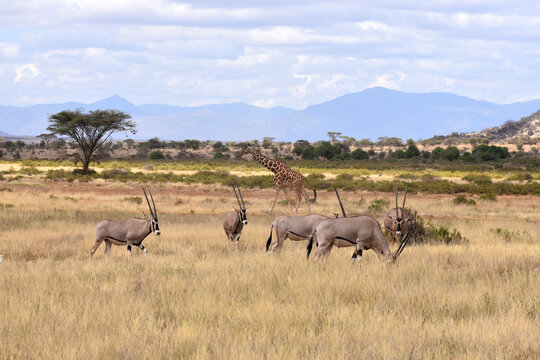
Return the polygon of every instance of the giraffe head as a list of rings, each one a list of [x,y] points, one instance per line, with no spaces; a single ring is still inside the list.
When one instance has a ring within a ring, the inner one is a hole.
[[[240,154],[240,156],[243,156],[247,154],[254,154],[257,150],[252,146],[248,144],[243,149]]]

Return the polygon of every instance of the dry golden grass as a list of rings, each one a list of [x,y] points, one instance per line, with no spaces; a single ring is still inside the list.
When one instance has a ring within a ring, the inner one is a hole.
[[[305,243],[286,242],[281,255],[265,255],[264,248],[272,219],[287,209],[280,204],[272,217],[265,214],[272,201],[272,191],[245,191],[249,222],[237,248],[227,241],[221,225],[224,214],[236,202],[228,189],[217,187],[181,187],[168,184],[153,188],[160,217],[162,237],[149,236],[144,242],[149,255],[145,256],[137,248],[129,258],[124,247],[113,247],[110,262],[103,255],[104,245],[90,262],[89,255],[96,223],[103,218],[118,219],[138,215],[146,208],[124,198],[141,195],[137,184],[87,184],[83,186],[46,183],[33,187],[2,183],[2,187],[13,190],[0,192],[0,220],[2,225],[0,277],[0,359],[216,358],[223,359],[237,358],[394,359],[529,359],[540,358],[540,199],[532,197],[500,197],[496,203],[479,201],[476,207],[452,205],[453,196],[410,195],[407,203],[436,224],[457,228],[470,242],[462,246],[427,245],[407,247],[397,264],[385,267],[371,251],[367,251],[359,266],[348,265],[353,248],[334,249],[326,263],[305,262]],[[353,192],[342,194],[349,213],[365,212],[370,200],[387,195]],[[330,215],[339,210],[332,193],[322,193],[313,211]]]

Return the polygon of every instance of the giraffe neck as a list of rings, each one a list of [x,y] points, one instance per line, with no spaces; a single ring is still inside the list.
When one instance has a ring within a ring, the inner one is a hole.
[[[278,161],[265,156],[258,151],[254,149],[253,150],[253,155],[256,160],[268,169],[273,172],[274,172],[275,174],[279,167],[279,163]]]

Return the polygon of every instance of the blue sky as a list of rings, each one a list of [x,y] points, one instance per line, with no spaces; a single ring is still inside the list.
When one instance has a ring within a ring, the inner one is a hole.
[[[444,1],[406,0],[357,1],[205,0],[194,2],[173,1],[111,0],[0,0],[0,105],[24,105],[78,101],[87,103],[118,94],[136,104],[161,103],[176,105],[196,105],[240,101],[264,107],[285,106],[299,109],[349,93],[376,86],[411,92],[442,91],[500,103],[507,103],[540,98],[540,3],[535,1]]]

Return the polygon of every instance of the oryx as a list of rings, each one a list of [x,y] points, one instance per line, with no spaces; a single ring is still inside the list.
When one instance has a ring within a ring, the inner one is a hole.
[[[407,191],[409,183],[407,181],[402,207],[398,207],[398,191],[399,181],[396,185],[396,196],[395,203],[396,205],[394,209],[390,209],[386,214],[383,221],[384,227],[384,231],[385,235],[390,234],[391,238],[397,241],[399,241],[403,235],[404,236],[408,233],[412,219],[408,211],[406,211],[405,206]]]
[[[315,214],[311,214],[303,216],[288,216],[286,215],[278,217],[271,225],[270,235],[266,243],[266,251],[269,253],[280,252],[284,242],[287,238],[293,241],[298,241],[309,240],[316,227],[322,222],[331,218],[323,215]],[[343,216],[346,217],[346,214],[337,191],[334,187],[340,204]],[[275,243],[270,247],[272,240],[272,232],[275,228]],[[339,215],[335,214],[336,219]]]
[[[105,220],[99,223],[96,227],[96,239],[90,254],[91,258],[103,241],[106,243],[105,254],[108,258],[110,256],[111,244],[122,246],[127,246],[128,254],[131,253],[132,244],[138,247],[146,254],[147,252],[146,248],[142,245],[142,241],[152,232],[157,236],[161,235],[158,222],[157,212],[152,194],[148,188],[152,202],[153,210],[145,190],[143,186],[143,190],[150,212],[150,216],[144,219],[136,218],[131,218],[124,220]]]
[[[314,260],[328,256],[333,246],[342,247],[348,247],[352,246],[356,247],[351,259],[353,264],[357,257],[361,258],[363,250],[371,249],[383,260],[388,263],[395,261],[400,254],[407,243],[411,233],[404,237],[396,253],[392,255],[385,237],[382,232],[378,221],[371,217],[366,215],[361,215],[355,217],[345,218],[329,219],[320,223],[314,231],[307,248],[307,257],[309,258],[314,239],[318,247]]]
[[[223,225],[226,235],[229,240],[238,242],[240,238],[241,232],[244,226],[248,224],[246,212],[247,210],[245,206],[244,200],[239,187],[238,190],[238,195],[234,185],[232,185],[239,207],[239,210],[235,209],[232,211],[227,212]]]

